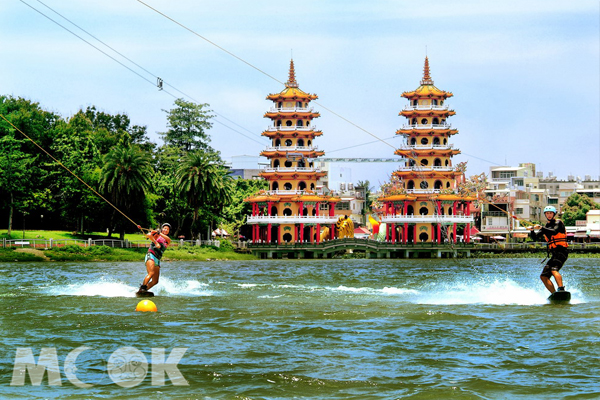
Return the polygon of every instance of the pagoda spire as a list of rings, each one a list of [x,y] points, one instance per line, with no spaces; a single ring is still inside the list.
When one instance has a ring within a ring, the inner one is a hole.
[[[291,87],[298,88],[299,86],[297,82],[296,83],[294,64],[293,59],[291,59],[290,63],[289,76],[288,80],[286,83],[286,87]]]
[[[424,71],[423,78],[421,81],[421,85],[433,85],[433,80],[431,79],[430,72],[428,57],[426,55],[424,66]]]

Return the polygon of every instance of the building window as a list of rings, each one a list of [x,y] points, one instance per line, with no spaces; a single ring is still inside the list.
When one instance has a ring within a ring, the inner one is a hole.
[[[292,162],[288,160],[286,160],[284,164],[286,168],[288,168],[292,167]]]
[[[287,139],[285,142],[285,146],[289,146],[288,147],[292,146],[292,141],[291,139]]]
[[[292,235],[289,233],[285,233],[282,238],[284,242],[288,242],[287,243],[291,242],[292,238]]]
[[[287,122],[286,120],[286,126],[291,127],[292,125],[292,121],[288,120]]]
[[[524,213],[524,209],[522,208],[515,208],[515,214],[519,215],[523,215]]]
[[[427,125],[428,124],[428,120],[425,118],[424,117],[421,121],[422,126],[423,125]]]
[[[338,202],[335,207],[336,210],[350,210],[350,203],[348,202]]]
[[[558,204],[558,199],[550,199],[549,197],[548,202],[549,205],[554,204]]]
[[[283,215],[286,216],[291,216],[292,214],[292,210],[289,208],[285,208],[283,211]]]
[[[421,189],[427,189],[429,185],[428,185],[427,181],[421,181],[420,185]]]
[[[287,190],[292,190],[292,184],[288,182],[284,184],[284,189]]]
[[[426,138],[422,138],[421,140],[421,144],[423,145],[427,145],[428,143],[428,139]]]

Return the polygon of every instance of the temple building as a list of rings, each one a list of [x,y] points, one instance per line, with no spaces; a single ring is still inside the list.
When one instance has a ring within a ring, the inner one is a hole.
[[[311,101],[318,99],[317,95],[304,92],[300,89],[295,77],[293,59],[290,63],[289,76],[284,89],[279,93],[267,95],[267,100],[273,101],[273,106],[263,116],[270,119],[271,125],[261,134],[271,140],[272,144],[259,154],[269,159],[269,166],[261,171],[260,176],[268,181],[269,189],[244,200],[252,204],[252,215],[248,216],[247,223],[252,226],[252,243],[297,243],[306,242],[317,243],[325,239],[333,239],[337,220],[334,214],[335,205],[340,199],[323,193],[317,186],[317,181],[327,174],[314,166],[314,160],[325,154],[314,145],[314,139],[322,134],[312,122],[321,115],[310,106]]]
[[[430,74],[429,62],[426,56],[422,84],[414,91],[405,92],[401,95],[409,102],[399,114],[407,119],[406,124],[395,133],[404,136],[406,142],[394,153],[405,158],[406,164],[393,173],[392,180],[379,200],[382,205],[382,222],[386,223],[386,241],[409,243],[422,242],[432,242],[436,243],[455,242],[457,237],[457,226],[464,226],[465,242],[470,240],[471,225],[474,220],[471,214],[471,202],[477,198],[460,187],[464,180],[465,164],[453,166],[452,157],[460,153],[450,142],[450,138],[458,133],[447,121],[449,117],[455,115],[445,101],[454,94],[439,89],[435,86]]]

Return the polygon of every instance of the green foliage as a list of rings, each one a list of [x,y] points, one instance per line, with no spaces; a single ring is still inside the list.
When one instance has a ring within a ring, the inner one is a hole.
[[[171,146],[181,149],[185,152],[196,150],[200,150],[206,152],[215,152],[209,145],[210,137],[206,132],[212,127],[212,123],[208,121],[214,117],[207,108],[209,104],[196,104],[192,102],[188,102],[182,99],[177,99],[175,102],[176,107],[168,111],[162,110],[167,112],[168,132],[161,133],[166,146]]]
[[[567,199],[562,209],[562,219],[565,225],[570,226],[574,226],[577,220],[586,220],[586,215],[589,210],[600,210],[600,205],[596,203],[586,195],[582,195],[577,193],[574,193]]]
[[[172,238],[188,232],[188,238],[210,231],[215,226],[233,226],[233,231],[238,231],[250,209],[243,199],[254,193],[256,188],[267,188],[264,181],[233,181],[219,154],[210,147],[211,112],[207,104],[196,104],[178,99],[166,116],[168,131],[162,134],[165,144],[159,147],[148,141],[146,126],[134,125],[126,114],[112,114],[99,110],[94,106],[82,109],[67,119],[42,109],[39,104],[22,98],[0,96],[0,113],[52,155],[57,161],[50,157],[6,122],[0,119],[0,216],[12,229],[12,220],[18,221],[20,229],[37,229],[43,224],[45,228],[60,229],[76,232],[97,231],[120,232],[121,239],[129,232],[136,231],[136,224],[152,228],[165,221],[173,224]],[[120,214],[93,191],[99,192],[125,215]]]
[[[225,205],[232,201],[233,181],[228,170],[218,155],[214,153],[208,153],[200,151],[194,151],[186,155],[176,173],[176,190],[180,196],[186,200],[187,205],[193,209],[192,227],[193,229],[202,209],[205,221],[216,221],[222,216]]]

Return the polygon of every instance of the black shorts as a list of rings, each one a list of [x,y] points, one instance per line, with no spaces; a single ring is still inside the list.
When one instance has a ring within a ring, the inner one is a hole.
[[[545,266],[540,276],[551,277],[552,275],[552,271],[559,271],[562,267],[568,258],[568,252],[566,248],[559,246],[551,252],[551,258]]]

